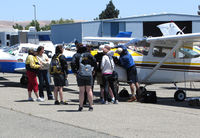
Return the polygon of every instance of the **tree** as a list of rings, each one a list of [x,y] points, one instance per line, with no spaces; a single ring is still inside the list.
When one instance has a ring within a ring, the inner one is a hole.
[[[72,19],[67,19],[65,20],[61,18],[62,19],[55,21],[57,20],[52,20],[50,24],[48,25],[46,25],[40,29],[44,31],[47,30],[51,30],[51,25],[56,24],[61,24],[72,23],[75,21]]]
[[[115,7],[113,3],[112,4],[112,0],[110,0],[109,3],[108,5],[107,3],[106,9],[103,11],[102,12],[99,16],[99,19],[107,19],[114,18],[118,18],[119,12],[119,10],[117,9],[115,9]]]
[[[36,19],[36,21],[32,20],[33,21],[24,28],[27,30],[28,30],[30,26],[34,26],[34,28],[36,23],[36,30],[39,31],[41,30],[40,25]]]
[[[23,26],[18,24],[17,24],[13,25],[13,27],[14,29],[23,30]]]

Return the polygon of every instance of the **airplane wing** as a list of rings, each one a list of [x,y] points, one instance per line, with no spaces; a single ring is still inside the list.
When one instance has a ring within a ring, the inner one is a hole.
[[[173,47],[178,41],[182,41],[183,43],[188,45],[193,46],[193,43],[196,42],[200,42],[200,33],[191,33],[193,34],[188,34],[176,35],[166,36],[158,37],[154,37],[148,38],[145,40],[149,43],[153,43],[158,45],[161,46]]]
[[[94,41],[103,42],[107,41],[112,42],[122,43],[126,43],[132,40],[133,38],[119,37],[84,37],[83,40],[86,41]]]

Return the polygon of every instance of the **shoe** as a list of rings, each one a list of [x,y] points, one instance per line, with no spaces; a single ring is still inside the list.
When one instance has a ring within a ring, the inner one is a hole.
[[[44,102],[45,100],[44,99],[39,97],[39,98],[36,99],[37,102]]]
[[[105,103],[104,99],[101,99],[101,104],[104,104]]]
[[[78,110],[79,111],[81,112],[83,109],[83,107],[79,107]]]
[[[112,103],[114,104],[115,103],[115,99],[112,99],[111,102]]]
[[[107,104],[105,105],[109,104],[108,101],[106,101],[102,104]]]
[[[60,101],[60,104],[64,105],[68,105],[67,101],[62,102],[64,101]]]
[[[59,101],[55,101],[54,105],[55,104],[56,105],[60,105]]]
[[[29,96],[28,101],[34,101],[36,100],[31,97],[30,98]]]
[[[118,104],[119,103],[118,100],[115,100],[113,104]]]
[[[137,99],[134,95],[132,98],[128,100],[128,102],[132,102],[137,100]]]
[[[87,111],[93,111],[93,107],[89,107],[89,110]]]

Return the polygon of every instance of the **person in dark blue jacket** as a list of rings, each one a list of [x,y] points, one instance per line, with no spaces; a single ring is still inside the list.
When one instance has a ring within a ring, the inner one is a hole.
[[[139,86],[140,87],[138,82],[137,71],[133,57],[129,53],[126,47],[122,45],[120,45],[117,50],[116,52],[120,55],[119,62],[120,60],[120,65],[126,69],[127,73],[127,81],[130,86],[131,91],[132,95],[132,97],[127,101],[132,102],[136,100],[137,100],[134,90],[134,84],[136,88],[136,90],[139,90]]]

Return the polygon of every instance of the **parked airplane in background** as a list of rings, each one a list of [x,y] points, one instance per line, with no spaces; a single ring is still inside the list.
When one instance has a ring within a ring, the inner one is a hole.
[[[134,45],[136,48],[141,47],[144,49],[136,56],[133,56],[137,69],[139,82],[145,84],[145,85],[157,83],[173,83],[175,84],[179,82],[194,81],[200,81],[200,52],[193,50],[193,42],[200,42],[200,33],[185,34],[179,29],[175,23],[171,22],[172,23],[166,23],[158,26],[163,34],[163,36],[159,37],[151,37],[138,39],[134,38],[120,38],[114,37],[116,38],[108,37],[84,37],[83,40],[86,41],[111,41],[117,43],[125,43],[125,46]],[[183,101],[186,97],[186,93],[182,90],[177,87],[177,91],[175,92],[174,97],[176,101]],[[116,66],[116,70],[119,75],[119,81],[126,81],[127,79],[126,75],[126,71],[120,66]]]
[[[45,50],[45,52],[50,59],[54,54],[55,52],[55,46],[51,43],[44,42],[46,43],[39,42],[41,43],[37,45],[36,44],[24,43],[19,44],[9,47],[1,49],[0,54],[0,72],[7,73],[21,73],[23,74],[20,80],[21,84],[25,84],[27,79],[26,80],[25,70],[26,72],[25,66],[25,62],[26,58],[28,55],[28,49],[31,48],[37,49],[39,45],[40,46],[44,46]],[[64,51],[64,53],[63,53],[68,61],[71,61],[71,59],[73,55],[75,52],[69,51]]]

